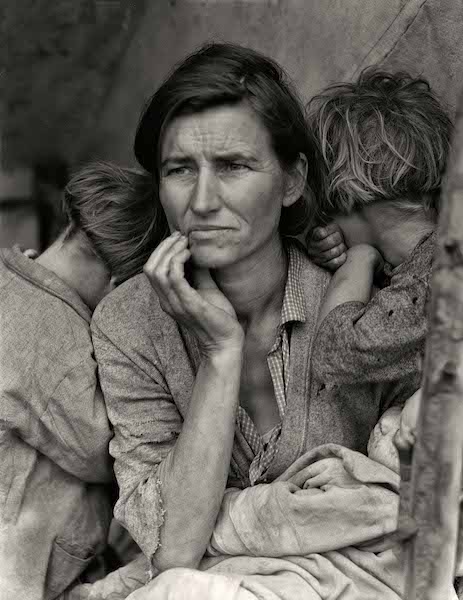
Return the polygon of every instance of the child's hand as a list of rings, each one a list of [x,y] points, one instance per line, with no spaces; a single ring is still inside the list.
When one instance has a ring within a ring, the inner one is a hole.
[[[346,259],[346,247],[341,228],[333,222],[323,227],[316,227],[308,232],[306,239],[307,252],[310,258],[318,265],[329,270],[334,271],[344,263]]]
[[[349,487],[353,485],[358,485],[358,481],[347,472],[344,466],[342,459],[338,458],[324,458],[312,464],[304,470],[307,476],[307,479],[304,485],[304,489],[309,488],[321,488],[328,485],[335,485],[341,487]]]

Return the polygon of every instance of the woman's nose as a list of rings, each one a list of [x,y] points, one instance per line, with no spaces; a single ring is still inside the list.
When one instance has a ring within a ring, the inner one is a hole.
[[[211,171],[201,170],[198,174],[195,185],[190,198],[190,207],[192,211],[198,214],[206,214],[217,210],[220,206],[220,199],[217,178]]]

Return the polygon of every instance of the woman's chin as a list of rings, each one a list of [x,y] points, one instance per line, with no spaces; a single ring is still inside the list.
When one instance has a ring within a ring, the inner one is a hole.
[[[192,261],[195,267],[206,269],[217,269],[222,268],[229,265],[228,263],[224,263],[216,258],[208,256],[198,255],[200,256],[196,256],[192,255]]]
[[[231,265],[235,262],[235,257],[231,257],[228,252],[225,252],[218,248],[190,247],[191,253],[191,258],[195,266],[200,268],[215,269],[224,268]]]

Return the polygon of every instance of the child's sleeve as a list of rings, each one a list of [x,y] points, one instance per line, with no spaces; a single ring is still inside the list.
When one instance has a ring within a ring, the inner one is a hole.
[[[427,330],[427,320],[426,307],[429,285],[428,278],[419,278],[408,273],[394,275],[389,286],[377,292],[367,305],[357,302],[349,302],[339,305],[328,314],[319,327],[313,349],[313,371],[316,378],[324,382],[337,384],[374,383],[389,382],[413,375],[421,371],[421,364]]]

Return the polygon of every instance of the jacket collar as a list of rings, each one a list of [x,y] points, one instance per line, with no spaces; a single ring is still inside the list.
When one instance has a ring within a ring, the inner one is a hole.
[[[91,320],[92,312],[89,307],[85,304],[78,294],[61,279],[51,271],[35,261],[27,257],[20,251],[18,247],[14,247],[0,250],[0,257],[7,268],[32,284],[53,295],[60,299],[72,308],[89,324]]]
[[[313,264],[301,251],[302,263],[300,274],[300,283],[304,299],[306,321],[294,323],[291,336],[289,386],[287,396],[287,404],[280,438],[277,453],[267,473],[267,479],[271,481],[280,474],[301,455],[306,445],[308,430],[308,416],[310,412],[311,368],[312,343],[314,339],[317,320],[320,307],[330,279],[329,273]]]

